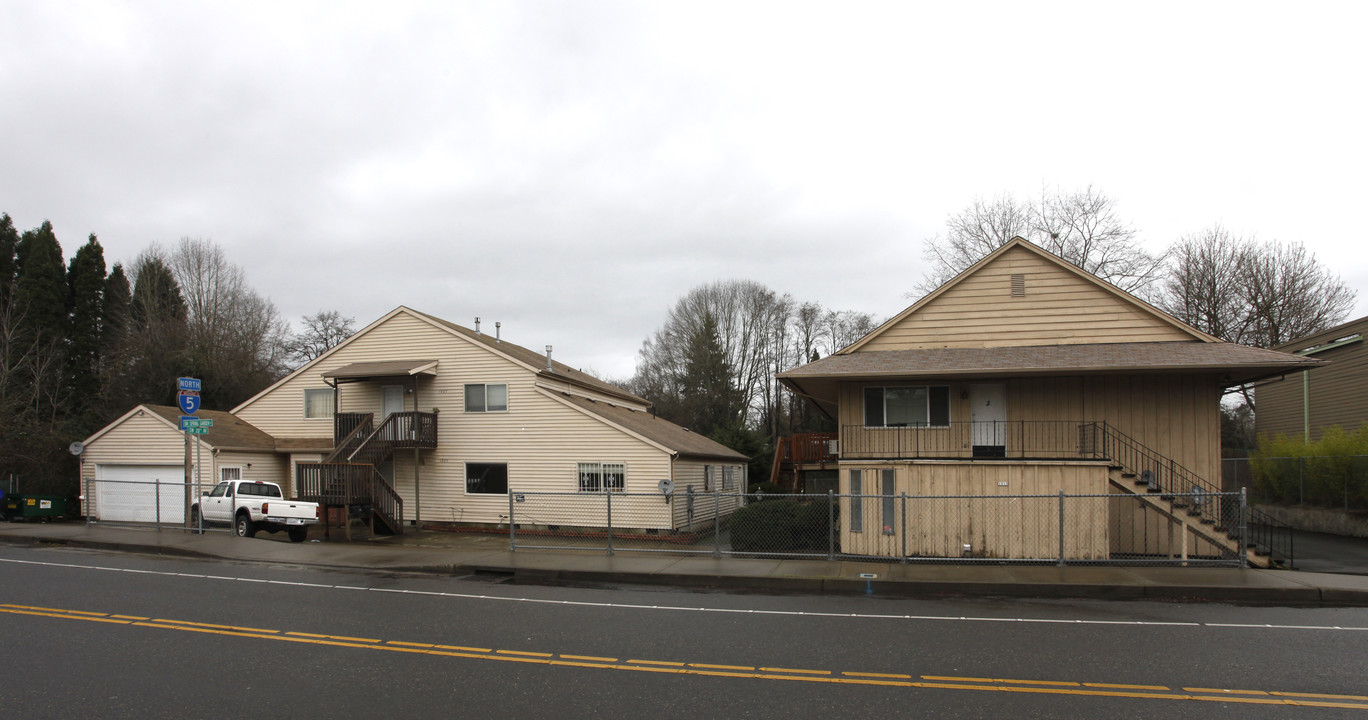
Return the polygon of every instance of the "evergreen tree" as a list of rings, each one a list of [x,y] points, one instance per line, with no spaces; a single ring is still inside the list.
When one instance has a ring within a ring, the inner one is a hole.
[[[732,372],[719,336],[716,318],[712,313],[705,313],[700,324],[687,340],[682,371],[677,383],[680,395],[682,424],[703,435],[710,436],[742,423],[743,398],[733,383]]]
[[[45,221],[38,229],[24,232],[16,247],[17,275],[15,300],[19,305],[25,317],[26,334],[28,338],[52,340],[62,337],[67,329],[68,295],[63,254],[50,222]]]
[[[175,404],[175,378],[186,371],[186,328],[187,308],[179,286],[167,265],[153,253],[144,253],[135,261],[133,289],[122,329],[116,343],[111,346],[112,354],[104,359],[106,407],[118,412],[141,402]]]
[[[102,249],[95,235],[91,233],[87,243],[77,250],[71,261],[67,275],[71,310],[67,349],[67,380],[75,410],[79,414],[87,414],[94,406],[99,394],[100,384],[99,377],[101,342],[101,322],[103,315],[103,298],[106,281],[106,268]]]
[[[16,253],[19,235],[9,215],[0,213],[0,312],[6,308],[13,292],[16,272]]]
[[[100,341],[102,355],[106,355],[119,345],[128,328],[131,299],[131,289],[121,263],[116,263],[109,272],[104,285]]]

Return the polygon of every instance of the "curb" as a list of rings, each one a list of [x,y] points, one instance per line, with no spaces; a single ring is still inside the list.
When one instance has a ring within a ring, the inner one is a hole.
[[[293,561],[294,564],[320,568],[449,576],[482,575],[508,577],[513,583],[549,586],[585,584],[606,584],[811,594],[852,595],[932,599],[982,597],[1178,602],[1206,602],[1303,607],[1368,607],[1368,591],[1308,586],[1272,588],[1256,588],[1201,585],[1090,585],[1061,583],[961,582],[781,576],[753,576],[525,568],[483,564],[440,564],[384,567]],[[235,557],[172,546],[33,536],[0,535],[0,544],[15,546],[61,546],[175,557],[255,563],[278,564],[277,560]]]

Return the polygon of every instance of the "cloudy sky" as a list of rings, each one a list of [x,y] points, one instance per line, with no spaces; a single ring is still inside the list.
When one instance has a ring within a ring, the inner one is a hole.
[[[0,206],[22,230],[51,219],[68,255],[94,231],[111,262],[131,260],[145,246],[191,236],[215,240],[288,318],[333,308],[365,324],[401,303],[460,323],[502,321],[505,338],[610,377],[630,376],[638,348],[680,295],[705,282],[744,277],[805,301],[887,317],[901,310],[923,270],[922,243],[975,197],[1092,185],[1113,196],[1151,250],[1217,222],[1240,234],[1305,243],[1360,294],[1354,316],[1368,314],[1368,255],[1359,223],[1368,189],[1368,51],[1365,3],[679,2],[80,2],[0,0]]]

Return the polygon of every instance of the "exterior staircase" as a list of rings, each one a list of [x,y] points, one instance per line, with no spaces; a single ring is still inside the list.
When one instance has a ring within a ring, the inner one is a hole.
[[[378,467],[393,456],[395,450],[411,448],[434,448],[436,441],[436,414],[413,412],[398,412],[389,414],[377,427],[372,413],[339,413],[335,418],[334,450],[319,463],[301,463],[296,466],[296,488],[299,499],[317,502],[325,507],[344,507],[361,506],[368,509],[373,531],[396,535],[403,533],[403,500]]]
[[[1094,455],[1110,460],[1109,477],[1111,485],[1137,497],[1149,507],[1199,538],[1253,566],[1266,568],[1291,565],[1292,559],[1292,532],[1290,527],[1259,511],[1247,507],[1243,497],[1235,498],[1173,461],[1151,450],[1127,435],[1104,423],[1080,425],[1080,448],[1091,448]]]

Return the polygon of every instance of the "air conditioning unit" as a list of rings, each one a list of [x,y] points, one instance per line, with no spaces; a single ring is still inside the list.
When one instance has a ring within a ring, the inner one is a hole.
[[[826,440],[827,447],[826,450],[829,455],[835,456],[839,456],[839,440]]]

